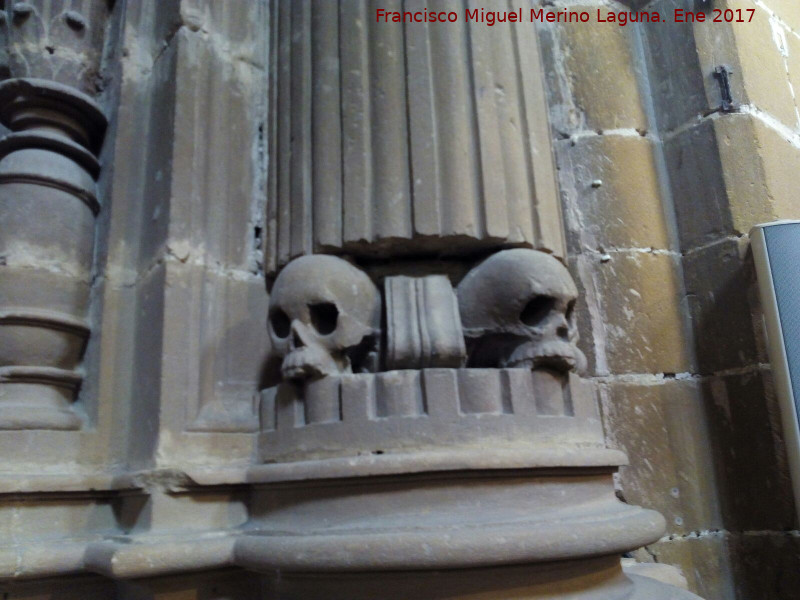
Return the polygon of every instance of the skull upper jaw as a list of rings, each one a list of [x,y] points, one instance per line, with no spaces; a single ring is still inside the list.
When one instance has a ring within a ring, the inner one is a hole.
[[[582,372],[586,366],[586,358],[572,341],[560,338],[531,339],[529,335],[513,331],[504,332],[476,334],[468,337],[468,343],[470,359],[468,366],[475,368],[523,368],[532,370],[543,369],[564,373],[572,371]]]
[[[533,370],[543,368],[564,373],[572,371],[582,372],[586,368],[586,359],[582,352],[572,343],[560,340],[549,340],[540,342],[527,342],[518,346],[505,358],[500,361],[501,366],[511,368],[525,368]]]
[[[352,372],[350,362],[346,355],[336,356],[330,353],[320,346],[306,346],[293,350],[284,356],[281,368],[282,375],[285,380],[298,381],[310,379],[315,379],[337,374],[344,374]]]
[[[287,350],[283,357],[281,373],[285,380],[291,380],[296,383],[311,379],[316,379],[329,376],[349,374],[356,372],[371,372],[377,370],[377,333],[371,330],[367,330],[359,342],[342,348],[334,348],[315,343],[311,343],[301,347]]]

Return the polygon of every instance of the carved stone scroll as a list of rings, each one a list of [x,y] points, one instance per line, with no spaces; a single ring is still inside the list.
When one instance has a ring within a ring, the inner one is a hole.
[[[459,367],[465,362],[466,352],[457,301],[448,277],[442,275],[432,275],[424,277],[395,276],[386,278],[384,285],[386,312],[386,369],[441,367]]]
[[[88,97],[67,86],[45,80],[15,79],[0,83],[0,122],[13,131],[0,141],[0,309],[0,428],[76,429],[81,419],[70,409],[82,379],[78,368],[90,330],[86,319],[90,290],[95,221],[100,205],[94,188],[100,169],[97,155],[107,124],[101,109]]]

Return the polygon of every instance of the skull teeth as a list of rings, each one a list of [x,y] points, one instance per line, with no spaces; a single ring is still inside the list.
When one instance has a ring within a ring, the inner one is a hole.
[[[293,380],[315,378],[339,372],[340,370],[331,356],[326,353],[324,349],[314,346],[309,346],[296,349],[286,355],[283,361],[281,370],[284,378]]]
[[[578,359],[575,348],[569,343],[558,341],[551,341],[538,344],[525,344],[516,349],[507,360],[504,366],[514,368],[550,368],[561,371],[567,371],[575,369],[578,364]]]

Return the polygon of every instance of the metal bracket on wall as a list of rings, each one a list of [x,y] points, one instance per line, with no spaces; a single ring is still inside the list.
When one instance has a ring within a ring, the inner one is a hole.
[[[734,71],[725,65],[720,65],[715,68],[714,72],[714,76],[717,80],[720,88],[721,102],[720,110],[723,112],[732,112],[735,110],[730,83],[730,77]]]

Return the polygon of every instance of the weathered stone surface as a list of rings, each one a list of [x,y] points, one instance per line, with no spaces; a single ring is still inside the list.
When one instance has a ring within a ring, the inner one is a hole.
[[[704,382],[704,392],[711,421],[714,425],[711,439],[718,455],[718,485],[726,528],[732,531],[784,531],[794,527],[794,507],[780,426],[779,413],[768,373],[756,372],[712,378]],[[740,485],[743,479],[751,483],[744,487]],[[762,501],[768,497],[770,502]]]
[[[796,17],[798,28],[793,32],[785,32],[785,56],[789,81],[794,95],[795,105],[798,105],[797,95],[800,88],[800,39],[795,34],[800,28],[800,17]]]
[[[587,10],[592,17],[589,22],[564,24],[559,26],[560,50],[563,56],[565,74],[574,104],[579,111],[579,122],[564,128],[565,133],[581,129],[600,130],[625,128],[647,130],[648,126],[637,77],[638,66],[634,58],[634,47],[630,36],[632,28],[622,27],[609,27],[607,23],[599,23],[595,17],[599,7],[590,5],[570,5],[569,10]],[[607,18],[609,8],[601,7],[599,12]],[[555,121],[555,126],[560,129],[564,126]]]
[[[682,131],[664,142],[664,154],[674,206],[680,244],[683,251],[708,243],[731,232],[733,226],[728,206],[722,165],[713,123],[705,120]]]
[[[705,121],[684,131],[665,143],[665,155],[670,176],[682,248],[686,251],[716,241],[720,236],[746,234],[755,223],[796,216],[793,182],[786,174],[800,168],[800,151],[774,130],[753,115],[731,114]],[[741,152],[746,146],[751,152]]]
[[[702,68],[699,61],[695,44],[695,26],[691,23],[675,23],[670,17],[666,23],[646,23],[641,26],[644,31],[643,44],[648,67],[649,95],[654,105],[655,118],[661,133],[670,132],[714,108],[720,104],[709,105],[706,95]],[[692,11],[696,10],[693,0],[658,0],[650,3],[646,10],[659,10],[663,16],[673,15],[676,8]]]
[[[800,582],[798,567],[800,563],[800,538],[795,531],[789,532],[761,532],[755,531],[733,536],[729,543],[731,551],[735,586],[737,594],[742,598],[754,596],[768,600],[782,600],[795,594]]]
[[[768,187],[766,172],[767,167],[764,154],[758,151],[760,145],[756,133],[756,122],[751,116],[731,114],[713,121],[713,127],[716,137],[727,199],[727,207],[723,208],[730,216],[730,230],[723,233],[744,234],[755,224],[774,220],[777,216],[775,204],[772,200],[772,192]],[[743,147],[752,147],[754,154],[740,152]]]
[[[747,27],[735,23],[730,25],[738,50],[738,56],[741,72],[739,76],[743,80],[747,102],[766,112],[786,126],[793,129],[798,126],[798,116],[796,103],[789,85],[784,54],[788,52],[784,38],[791,35],[776,24],[771,23],[769,12],[747,0],[727,0],[726,7],[733,9],[756,9],[752,19],[747,22]]]
[[[414,463],[414,451],[438,452],[455,456],[462,451],[471,452],[489,445],[511,450],[524,448],[531,457],[542,454],[565,460],[575,449],[592,447],[602,461],[600,428],[594,388],[573,374],[565,382],[560,377],[526,369],[450,369],[439,368],[336,376],[306,382],[302,387],[286,383],[263,391],[261,402],[262,427],[260,452],[263,461],[268,463],[350,456],[353,464],[372,455],[403,454]]]
[[[579,298],[584,297],[590,308],[584,309],[578,303],[577,312],[586,311],[579,323],[581,334],[581,348],[590,360],[589,371],[601,375],[612,373],[680,373],[692,370],[692,353],[686,343],[686,315],[682,300],[683,292],[676,258],[668,253],[633,251],[613,251],[605,255],[583,255],[574,259],[571,265],[579,288]]]
[[[636,553],[637,558],[643,561],[649,560],[678,566],[686,577],[690,590],[706,598],[736,598],[734,574],[732,569],[728,538],[724,532],[706,530],[687,535],[664,539],[641,550]]]
[[[565,206],[564,214],[570,252],[577,253],[587,249],[601,251],[622,248],[645,248],[668,249],[670,245],[664,208],[661,203],[662,193],[656,168],[653,142],[643,137],[605,135],[571,140],[563,140],[556,143],[557,154],[561,167],[566,172],[562,178],[562,190]]]
[[[627,502],[655,507],[666,517],[668,535],[683,535],[693,531],[719,529],[723,527],[713,449],[708,444],[713,426],[700,385],[694,380],[663,380],[645,383],[616,382],[605,385],[601,393],[605,429],[611,444],[629,455],[630,465],[620,469],[621,493]]]
[[[800,169],[800,148],[788,141],[773,128],[768,126],[760,120],[751,117],[754,136],[754,146],[763,164],[764,176],[764,187],[761,192],[762,196],[766,195],[771,211],[777,219],[794,218],[798,217],[797,200],[794,179],[791,175]],[[747,223],[748,228],[756,223]]]
[[[68,3],[49,0],[35,0],[31,2],[11,2],[5,7],[3,21],[0,25],[0,43],[4,48],[2,67],[5,76],[45,78],[65,83],[92,95],[102,89],[101,59],[109,28],[114,26],[109,18],[113,6],[102,0],[92,0],[73,7]]]
[[[748,289],[752,284],[752,265],[745,260],[746,244],[745,240],[725,239],[714,244],[692,251],[685,256],[683,262],[686,293],[686,305],[691,315],[697,354],[697,366],[702,375],[753,364],[758,358],[754,330],[761,326],[760,317],[754,314],[749,302]]]
[[[790,0],[765,0],[763,4],[773,11],[773,13],[795,33],[800,32],[800,15],[797,14],[796,5]]]

